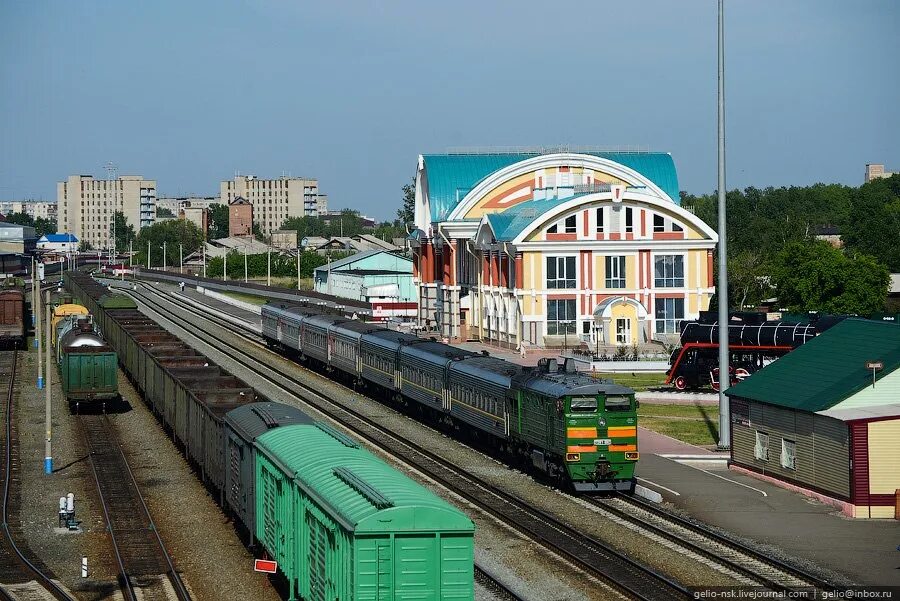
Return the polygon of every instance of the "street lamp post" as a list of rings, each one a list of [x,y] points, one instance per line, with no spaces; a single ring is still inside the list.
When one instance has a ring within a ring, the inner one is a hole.
[[[227,281],[227,263],[228,249],[226,248],[223,254],[223,275],[222,277],[223,281]]]
[[[51,326],[51,310],[49,300],[49,290],[46,299],[46,339],[45,343],[46,351],[45,414],[46,435],[45,448],[45,458],[44,462],[45,474],[51,474],[53,470],[53,464],[51,448],[52,433],[51,410],[51,382],[52,378],[51,359]]]
[[[724,1],[718,0],[718,236],[718,284],[716,292],[718,301],[719,347],[718,359],[719,367],[719,434],[718,449],[730,449],[730,424],[729,397],[725,394],[730,382],[728,336],[728,286],[727,263],[725,152],[724,78]]]
[[[248,281],[248,262],[247,245],[244,245],[243,251],[244,257],[244,267],[245,283],[249,282]]]
[[[183,273],[183,244],[179,243],[179,270],[182,275]]]
[[[167,241],[164,240],[163,247],[163,271],[167,271]]]
[[[267,252],[267,286],[271,288],[271,248],[269,248]]]

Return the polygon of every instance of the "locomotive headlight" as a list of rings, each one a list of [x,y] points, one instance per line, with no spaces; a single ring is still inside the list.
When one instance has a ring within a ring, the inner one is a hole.
[[[602,416],[598,418],[598,426],[603,427],[607,426],[606,425],[606,421]]]

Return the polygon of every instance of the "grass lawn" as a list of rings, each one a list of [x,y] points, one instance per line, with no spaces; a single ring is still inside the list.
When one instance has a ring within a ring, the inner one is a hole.
[[[268,299],[260,296],[241,293],[237,293],[228,291],[220,291],[220,293],[235,299],[255,305],[265,305]]]
[[[645,391],[650,388],[660,386],[664,384],[666,377],[665,373],[646,373],[638,372],[636,373],[598,373],[592,374],[598,377],[612,379],[615,383],[632,388],[636,391]]]
[[[718,421],[719,415],[717,406],[659,404],[641,403],[638,412],[638,424],[643,427],[672,437],[687,443],[702,446],[716,444],[718,437]]]

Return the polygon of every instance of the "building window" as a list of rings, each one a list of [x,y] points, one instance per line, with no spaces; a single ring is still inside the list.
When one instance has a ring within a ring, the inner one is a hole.
[[[756,431],[755,458],[762,461],[768,461],[768,451],[769,437],[767,433]]]
[[[787,469],[796,470],[796,442],[786,439],[782,439],[781,466]]]
[[[606,274],[605,281],[605,288],[626,288],[625,280],[626,276],[625,260],[625,256],[607,256],[605,259]]]
[[[633,228],[633,212],[632,208],[625,208],[625,233],[633,233],[634,229]]]
[[[655,300],[656,333],[661,334],[679,334],[679,324],[684,318],[684,298],[663,298]]]
[[[576,263],[574,255],[569,257],[547,257],[547,289],[576,288]]]
[[[684,287],[684,267],[682,255],[662,255],[655,258],[655,276],[654,285],[657,287]]]
[[[554,224],[547,229],[547,233],[554,233],[552,234],[558,233],[558,228],[557,224]]]
[[[576,303],[575,299],[564,300],[550,299],[547,302],[548,311],[547,322],[547,331],[548,335],[560,335],[575,334],[576,330]]]
[[[571,215],[565,219],[565,233],[569,234],[570,233],[577,233],[576,215]]]
[[[597,220],[596,231],[598,233],[604,233],[604,212],[602,207],[596,209],[596,222]]]
[[[665,220],[663,216],[658,214],[654,214],[654,219],[653,232],[665,232]]]

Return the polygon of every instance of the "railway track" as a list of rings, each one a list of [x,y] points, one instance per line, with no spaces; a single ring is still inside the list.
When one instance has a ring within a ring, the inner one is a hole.
[[[280,400],[287,401],[293,399],[313,408],[449,489],[579,568],[585,573],[606,583],[627,597],[645,600],[669,600],[689,597],[688,589],[676,581],[629,557],[608,545],[581,532],[550,515],[530,506],[516,497],[463,470],[409,439],[381,427],[346,405],[325,397],[310,385],[292,375],[285,369],[277,368],[239,348],[221,336],[199,326],[196,321],[179,315],[180,311],[187,311],[194,317],[208,318],[196,314],[193,307],[187,308],[148,287],[125,291],[163,319],[170,322],[224,354],[237,363],[269,379],[270,383],[284,391]],[[151,294],[163,300],[159,301],[150,298]],[[163,302],[176,309],[167,308]]]
[[[676,544],[685,550],[701,557],[730,571],[745,581],[747,585],[758,586],[777,591],[786,591],[798,589],[812,589],[829,590],[833,588],[832,584],[817,576],[768,555],[699,523],[693,522],[637,497],[620,494],[613,498],[589,498],[585,500],[599,511],[631,526],[651,537],[661,538]]]
[[[526,601],[524,597],[520,596],[505,584],[492,573],[476,563],[475,568],[475,581],[487,590],[494,594],[495,598],[505,601]]]
[[[154,524],[126,458],[116,439],[113,425],[107,415],[82,415],[78,418],[86,445],[89,450],[90,461],[119,572],[119,583],[127,601],[169,601],[174,598],[180,601],[190,601],[190,595],[177,573]]]
[[[3,456],[1,465],[3,489],[2,510],[2,540],[0,544],[0,599],[27,601],[43,601],[53,599],[64,601],[76,601],[54,579],[50,572],[30,551],[24,544],[20,544],[16,539],[19,534],[16,524],[19,520],[19,505],[17,491],[20,475],[17,439],[18,435],[16,422],[13,418],[18,393],[16,376],[18,357],[18,351],[2,351],[0,355],[0,399],[3,418],[2,437]]]

